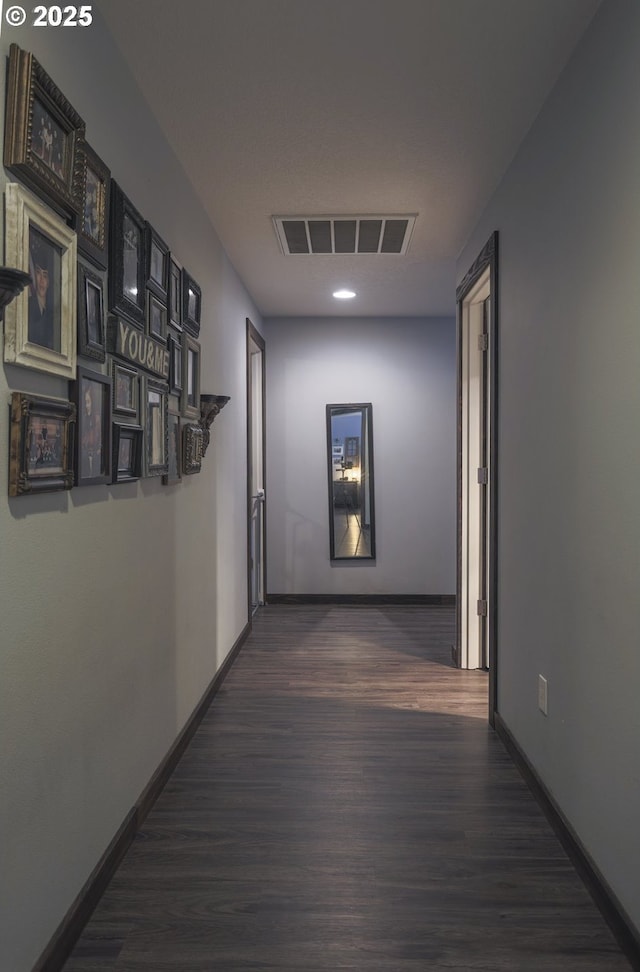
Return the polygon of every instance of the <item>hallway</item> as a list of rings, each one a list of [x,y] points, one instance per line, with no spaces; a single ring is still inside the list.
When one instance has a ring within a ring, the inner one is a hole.
[[[615,972],[630,968],[497,736],[487,727],[486,674],[458,671],[450,665],[455,610],[447,607],[282,606],[263,608],[254,621],[253,630],[179,766],[146,821],[65,968],[65,972],[236,972],[316,972],[347,969],[363,972],[500,972]]]

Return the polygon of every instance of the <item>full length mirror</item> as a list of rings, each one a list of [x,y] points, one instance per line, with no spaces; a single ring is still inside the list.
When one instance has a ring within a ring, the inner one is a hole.
[[[329,494],[330,553],[331,560],[360,559],[373,559],[375,555],[374,495],[373,486],[372,404],[334,404],[326,406]]]

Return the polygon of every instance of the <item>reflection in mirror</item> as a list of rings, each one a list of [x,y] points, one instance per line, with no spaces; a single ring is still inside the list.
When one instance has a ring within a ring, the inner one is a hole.
[[[331,560],[375,558],[372,427],[371,404],[326,405],[329,491],[330,554]]]

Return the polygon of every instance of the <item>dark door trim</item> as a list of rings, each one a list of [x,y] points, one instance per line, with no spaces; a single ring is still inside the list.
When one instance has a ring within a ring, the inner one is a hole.
[[[262,438],[263,473],[266,477],[266,396],[265,341],[248,317],[246,323],[246,377],[247,399],[247,580],[248,620],[251,624],[252,612],[251,589],[252,578],[251,549],[252,477],[252,456],[251,447],[255,431],[253,427],[253,404],[251,370],[251,341],[261,350],[262,392],[262,429],[258,431]],[[266,500],[265,502],[265,516],[263,517],[262,548],[264,560],[263,587],[266,594]]]
[[[489,664],[489,722],[493,727],[498,709],[498,647],[497,638],[498,606],[497,547],[498,527],[498,311],[499,306],[498,279],[498,232],[494,231],[456,290],[457,312],[457,517],[456,650],[458,660],[461,654],[462,537],[462,369],[463,361],[462,352],[463,302],[479,279],[489,267],[490,279],[490,310],[488,322],[488,333],[489,379],[487,391],[487,400],[489,435],[489,496],[488,500],[490,527],[487,539],[489,572],[488,627],[487,635]]]

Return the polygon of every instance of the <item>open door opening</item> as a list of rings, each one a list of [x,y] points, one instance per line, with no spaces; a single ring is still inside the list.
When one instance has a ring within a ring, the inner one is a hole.
[[[498,236],[494,233],[457,290],[458,320],[458,540],[456,661],[461,668],[489,670],[489,720],[493,726],[497,703],[497,661],[496,638],[497,593],[496,586],[497,526],[496,485],[497,455],[496,428],[497,350],[497,266]]]

